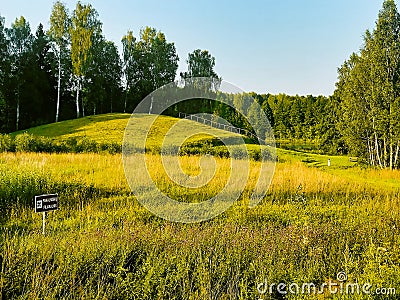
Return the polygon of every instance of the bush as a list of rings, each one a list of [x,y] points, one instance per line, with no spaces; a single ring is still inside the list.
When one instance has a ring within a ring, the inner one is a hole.
[[[36,152],[37,148],[36,149],[36,144],[35,137],[32,135],[27,133],[23,133],[16,136],[14,142],[15,140],[15,151],[18,152]]]
[[[89,138],[84,137],[79,141],[78,142],[76,146],[76,152],[85,153],[92,152],[96,153],[100,151],[99,150],[98,144],[96,141],[88,139]]]
[[[31,134],[25,133],[16,136],[14,140],[15,148],[10,147],[10,151],[14,150],[17,152],[45,152],[49,153],[53,152],[57,152],[57,146],[51,138],[40,136],[35,136]],[[12,146],[12,141],[11,144]]]
[[[5,135],[0,134],[0,152],[10,152],[14,150],[14,144],[12,139],[11,136],[4,134]]]
[[[57,152],[55,148],[56,145],[52,139],[47,137],[38,136],[34,137],[34,138],[36,146],[36,152],[45,152],[49,153],[53,152]]]
[[[96,143],[96,151],[87,151],[90,152],[94,152],[98,153],[100,152],[112,154],[122,153],[122,145],[116,142],[103,142],[99,143]],[[94,142],[93,140],[92,142]],[[94,148],[94,145],[93,146]]]
[[[122,153],[122,146],[120,143],[114,142],[107,142],[109,143],[104,143],[100,144],[100,148],[101,150],[106,152],[110,154],[113,154]]]
[[[78,140],[76,137],[69,137],[66,141],[62,143],[62,147],[65,152],[77,152],[77,148]]]
[[[114,154],[122,152],[122,145],[116,142],[103,142],[99,143],[86,137],[79,139],[74,136],[62,141],[57,141],[48,137],[36,136],[26,133],[17,135],[14,139],[8,135],[0,135],[0,152],[10,151],[23,152],[69,153],[105,153]],[[182,156],[187,155],[203,155],[208,154],[223,158],[227,158],[232,157],[238,159],[246,159],[247,157],[255,161],[261,161],[261,155],[260,149],[251,147],[248,150],[248,154],[239,147],[234,146],[231,154],[225,145],[219,145],[216,139],[214,142],[204,141],[197,141],[193,143],[187,143],[178,149],[177,146],[169,146],[162,148],[156,145],[146,147],[146,154],[161,154],[168,155],[176,153]],[[274,159],[269,151],[265,149],[268,159]],[[141,153],[140,149],[133,147],[131,151]]]
[[[61,142],[47,137],[40,136],[36,136],[26,133],[18,135],[14,138],[14,142],[10,136],[0,136],[0,151],[35,152],[60,153],[96,153],[103,152],[112,154],[121,153],[122,151],[122,145],[116,142],[107,142],[99,143],[86,137],[81,139],[75,137],[71,137]]]
[[[247,155],[246,150],[239,147],[234,147],[232,150],[232,157],[236,159],[245,159],[249,158],[248,153]]]

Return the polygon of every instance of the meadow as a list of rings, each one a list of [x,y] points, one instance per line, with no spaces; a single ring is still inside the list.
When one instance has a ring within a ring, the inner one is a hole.
[[[171,223],[151,214],[133,196],[126,181],[121,154],[95,153],[0,153],[0,298],[5,299],[396,299],[396,295],[377,295],[376,288],[394,288],[400,292],[400,172],[362,168],[344,156],[331,157],[332,167],[326,167],[327,156],[278,149],[276,169],[271,186],[262,202],[253,209],[247,206],[261,163],[252,159],[250,177],[240,198],[228,211],[209,221],[191,224]],[[169,181],[159,164],[159,154],[148,153],[147,158],[153,165],[151,172],[157,185],[170,196],[183,201],[200,202],[218,193],[230,172],[230,159],[215,157],[218,178],[193,193]],[[280,294],[276,288],[261,295],[257,288],[260,283],[314,283],[319,286],[331,282],[338,282],[336,277],[339,272],[345,272],[350,283],[371,284],[370,294],[331,293],[325,288],[318,294]],[[60,210],[47,213],[46,236],[41,233],[41,214],[34,213],[32,198],[37,194],[58,192],[60,199]],[[179,158],[183,171],[194,176],[200,172],[200,155],[184,155]]]
[[[213,220],[196,224],[171,223],[154,216],[139,204],[130,193],[124,175],[120,155],[98,154],[68,154],[6,153],[0,155],[1,197],[4,207],[1,220],[1,294],[3,299],[184,299],[279,299],[279,293],[260,295],[256,289],[258,282],[312,282],[319,284],[335,278],[338,272],[344,271],[352,282],[368,282],[375,287],[400,287],[399,195],[397,189],[384,189],[366,180],[357,181],[296,161],[278,163],[272,185],[266,198],[254,210],[246,206],[253,182],[251,178],[240,200],[229,210]],[[61,210],[48,214],[47,235],[41,235],[41,215],[33,213],[31,196],[50,191],[60,193]],[[386,173],[354,167],[347,171],[355,175],[362,171],[370,179],[384,177],[388,181],[398,181],[400,172]],[[379,299],[379,295],[371,296],[361,295],[341,295],[340,299]],[[213,186],[201,193],[191,196],[200,201],[215,193]],[[183,165],[192,168],[198,157],[181,157]],[[182,192],[178,187],[168,186],[171,196],[180,196]],[[288,299],[307,299],[311,296],[287,295]],[[217,159],[219,164],[226,165],[226,159]],[[259,163],[253,162],[253,169],[257,169]],[[322,300],[327,294],[318,296]]]

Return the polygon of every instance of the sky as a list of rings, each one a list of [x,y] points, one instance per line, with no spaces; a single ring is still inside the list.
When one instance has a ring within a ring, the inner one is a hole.
[[[187,69],[186,61],[188,53],[198,49],[206,49],[216,58],[215,70],[222,78],[248,92],[299,95],[323,95],[328,96],[333,93],[337,79],[337,69],[353,52],[357,52],[363,44],[363,35],[367,29],[373,30],[383,0],[265,0],[251,1],[203,0],[199,1],[179,0],[158,1],[152,0],[141,1],[133,0],[126,1],[118,0],[80,1],[91,4],[96,9],[103,24],[103,32],[108,40],[115,42],[121,50],[121,38],[131,29],[137,38],[141,29],[148,25],[163,32],[169,42],[174,42],[180,59],[178,73]],[[33,33],[41,22],[47,30],[49,26],[49,19],[54,1],[42,0],[3,0],[0,6],[0,15],[5,18],[7,27],[19,16],[24,16],[30,24]],[[77,1],[64,0],[65,4],[71,13]]]

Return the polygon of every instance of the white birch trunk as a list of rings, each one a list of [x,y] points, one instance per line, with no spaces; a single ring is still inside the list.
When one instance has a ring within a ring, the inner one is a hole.
[[[394,158],[394,162],[393,165],[395,168],[396,164],[397,166],[398,156],[400,149],[399,140],[397,143],[396,150]]]
[[[126,113],[127,101],[127,91],[125,95],[124,109],[124,113]]]
[[[377,161],[380,167],[383,168],[380,156],[379,149],[379,145],[376,132],[374,132],[375,138],[375,146]]]
[[[60,92],[61,74],[61,50],[59,49],[58,66],[58,87],[57,98],[56,115],[56,121],[57,123],[59,119],[59,115],[60,99]]]
[[[393,144],[394,143],[390,142],[390,147],[389,145],[390,150],[389,155],[389,166],[392,171],[393,169]]]
[[[81,117],[80,116],[79,101],[79,93],[80,89],[79,78],[78,79],[76,90],[76,106],[77,118]]]

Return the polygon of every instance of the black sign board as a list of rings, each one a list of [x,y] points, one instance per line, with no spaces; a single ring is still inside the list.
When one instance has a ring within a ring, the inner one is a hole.
[[[56,210],[58,210],[58,194],[46,194],[48,195],[43,195],[35,196],[35,201],[34,199],[35,205],[35,212],[37,213],[42,212],[46,212]]]

